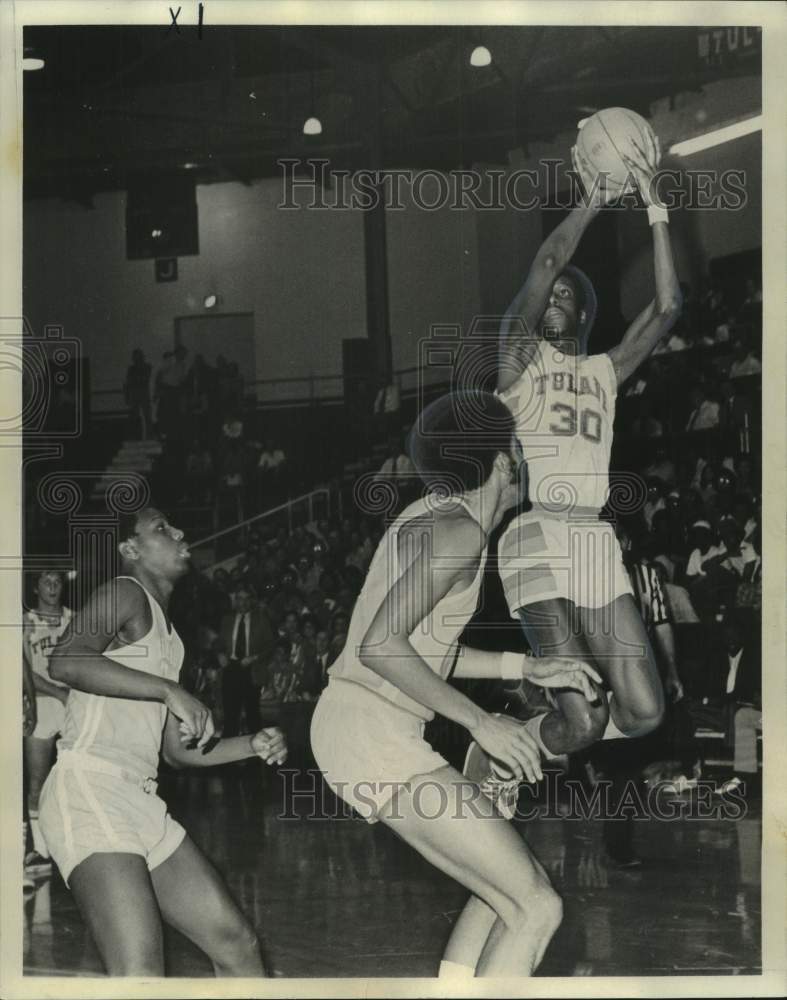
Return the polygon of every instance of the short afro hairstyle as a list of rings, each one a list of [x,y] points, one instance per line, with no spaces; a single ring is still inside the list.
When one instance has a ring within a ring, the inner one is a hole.
[[[418,474],[428,488],[451,494],[462,494],[479,488],[490,478],[497,453],[510,454],[515,427],[513,415],[497,396],[481,390],[454,391],[440,397],[425,407],[416,420],[408,439],[407,450]]]
[[[161,509],[151,502],[146,504],[134,511],[121,513],[118,517],[117,528],[118,528],[117,541],[118,545],[132,538],[137,534],[140,516],[146,512],[151,510],[158,511]]]

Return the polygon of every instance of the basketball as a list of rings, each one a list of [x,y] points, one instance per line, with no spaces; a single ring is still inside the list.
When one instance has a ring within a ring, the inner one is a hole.
[[[654,141],[654,135],[648,122],[634,111],[623,108],[609,108],[597,112],[580,124],[576,145],[577,164],[585,177],[594,178],[603,173],[606,187],[613,192],[622,193],[628,176],[628,170],[621,154],[634,158],[638,156],[637,147],[646,152]]]

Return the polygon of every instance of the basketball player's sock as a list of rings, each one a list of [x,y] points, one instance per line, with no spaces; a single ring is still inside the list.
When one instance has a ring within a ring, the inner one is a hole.
[[[602,741],[618,739],[629,739],[630,737],[619,729],[614,722],[610,711],[608,722],[604,733],[601,737]],[[612,692],[608,692],[607,695],[608,701],[611,701],[612,696]]]
[[[555,753],[549,750],[544,743],[541,734],[541,726],[548,713],[543,713],[528,720],[524,723],[524,727],[536,743],[544,756],[546,760],[552,760],[564,756],[563,754]]]
[[[34,850],[42,857],[49,858],[50,854],[41,831],[37,811],[29,810],[29,821]]]
[[[454,978],[469,979],[475,977],[475,970],[472,966],[467,966],[457,963],[451,961],[443,960],[440,964],[438,976],[441,978]]]

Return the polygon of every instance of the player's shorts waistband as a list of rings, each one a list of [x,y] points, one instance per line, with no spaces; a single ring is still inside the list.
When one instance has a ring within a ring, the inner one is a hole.
[[[147,794],[156,794],[158,784],[155,776],[144,776],[134,771],[125,769],[116,764],[99,757],[81,751],[67,750],[62,750],[58,752],[57,766],[67,769],[78,769],[109,774],[140,788]]]

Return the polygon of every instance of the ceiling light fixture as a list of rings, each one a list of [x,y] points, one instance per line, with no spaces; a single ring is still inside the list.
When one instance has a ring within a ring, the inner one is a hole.
[[[303,127],[303,135],[319,135],[323,132],[321,121],[314,113],[316,109],[315,104],[314,68],[310,69],[310,108],[311,114],[305,121]],[[313,65],[315,55],[313,49],[312,54],[312,63]]]
[[[320,121],[317,117],[310,117],[304,122],[303,129],[303,135],[318,135],[322,133],[322,125]]]
[[[488,66],[492,63],[492,58],[490,50],[486,46],[480,45],[474,48],[470,56],[470,64],[474,67],[483,67]]]

